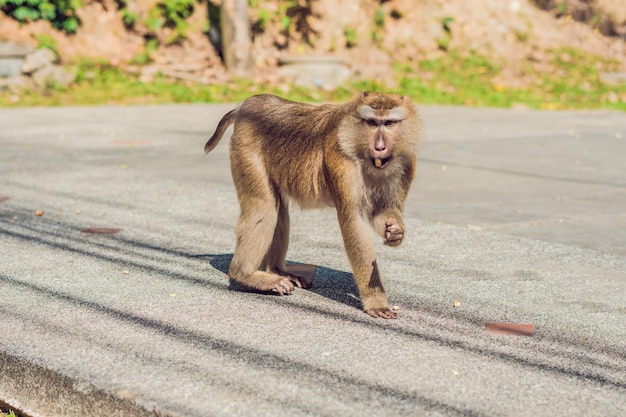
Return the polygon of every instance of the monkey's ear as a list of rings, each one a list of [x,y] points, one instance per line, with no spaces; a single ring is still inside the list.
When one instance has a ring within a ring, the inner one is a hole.
[[[370,91],[366,91],[362,93],[362,97],[364,98],[367,98],[371,93]]]
[[[400,97],[402,101],[406,107],[415,107],[412,100],[410,96],[406,95],[404,95]]]

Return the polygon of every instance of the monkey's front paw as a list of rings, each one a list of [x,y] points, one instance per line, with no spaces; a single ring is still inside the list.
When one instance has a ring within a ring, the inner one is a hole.
[[[385,224],[386,228],[385,233],[384,244],[390,246],[395,246],[399,245],[402,241],[404,236],[404,231],[395,219],[388,219]]]
[[[392,319],[396,319],[397,317],[397,313],[385,307],[386,308],[373,308],[365,310],[365,314],[366,313],[372,317],[377,318]]]

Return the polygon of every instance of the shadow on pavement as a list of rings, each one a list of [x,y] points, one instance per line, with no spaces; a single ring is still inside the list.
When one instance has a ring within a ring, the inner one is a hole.
[[[307,290],[334,301],[347,305],[354,308],[361,309],[361,304],[358,295],[358,290],[351,273],[337,270],[320,266],[317,266],[312,287]],[[195,256],[198,258],[204,258],[208,259],[211,266],[225,274],[227,273],[233,254],[204,254]],[[231,280],[228,289],[236,291],[251,292],[276,295],[273,293],[252,290]],[[288,265],[296,262],[291,261],[287,261]]]

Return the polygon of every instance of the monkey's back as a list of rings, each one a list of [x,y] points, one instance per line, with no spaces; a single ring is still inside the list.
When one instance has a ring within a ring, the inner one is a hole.
[[[300,206],[307,208],[333,204],[327,190],[327,180],[324,170],[324,154],[326,143],[336,131],[339,122],[345,113],[343,105],[314,105],[289,101],[272,95],[258,95],[246,99],[237,109],[230,146],[231,160],[237,163],[260,163],[272,185],[285,197],[290,197],[297,201]]]

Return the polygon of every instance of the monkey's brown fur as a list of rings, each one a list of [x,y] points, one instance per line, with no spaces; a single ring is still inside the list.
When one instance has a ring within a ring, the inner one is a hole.
[[[411,102],[407,97],[377,93],[363,93],[347,104],[317,106],[289,101],[270,95],[259,95],[248,98],[222,118],[215,132],[205,145],[205,152],[210,152],[218,143],[228,126],[235,124],[230,143],[231,169],[240,204],[240,215],[236,231],[236,248],[228,273],[230,278],[249,288],[276,292],[281,295],[291,293],[295,286],[308,287],[311,283],[284,271],[289,237],[289,200],[294,200],[303,208],[335,206],[346,250],[358,288],[364,311],[374,317],[395,318],[397,314],[388,308],[387,297],[381,282],[373,246],[368,230],[368,223],[382,236],[386,245],[398,246],[404,237],[402,214],[406,197],[415,172],[415,149],[420,139],[421,123]]]

